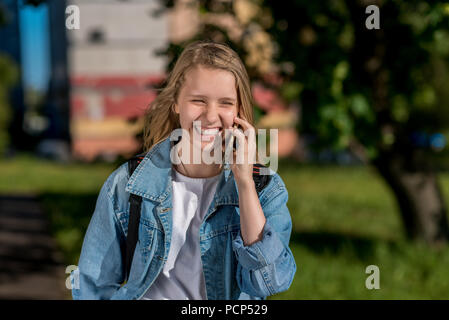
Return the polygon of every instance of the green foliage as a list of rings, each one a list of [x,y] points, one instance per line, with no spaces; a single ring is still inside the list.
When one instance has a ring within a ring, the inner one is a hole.
[[[365,5],[349,0],[311,2],[304,0],[284,2],[265,0],[261,5],[269,7],[275,21],[287,21],[288,27],[275,24],[267,30],[277,44],[278,52],[276,60],[280,65],[287,63],[294,64],[295,73],[288,75],[288,80],[303,86],[296,98],[303,102],[303,130],[318,133],[322,145],[331,145],[337,148],[345,148],[352,139],[356,139],[369,149],[376,149],[385,144],[394,146],[395,136],[380,138],[383,124],[398,128],[393,132],[404,134],[408,132],[424,130],[440,130],[448,127],[449,102],[447,93],[449,62],[449,6],[444,1],[387,1],[380,4],[380,30],[369,30],[365,28]]]
[[[298,82],[290,81],[292,82],[288,82],[284,83],[280,89],[280,93],[283,98],[289,103],[294,101],[297,100],[299,95],[303,88],[302,84]]]
[[[9,89],[17,82],[18,78],[18,69],[10,58],[4,55],[0,55],[0,157],[4,154],[5,150],[8,145],[9,141],[8,128],[12,115],[11,111],[11,107],[8,100]]]

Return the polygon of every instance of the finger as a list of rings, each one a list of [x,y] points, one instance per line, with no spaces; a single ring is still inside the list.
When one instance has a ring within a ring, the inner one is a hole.
[[[238,117],[234,117],[234,122],[241,125],[244,130],[243,131],[249,130],[252,129],[254,130],[254,128],[250,123],[243,119]]]
[[[243,146],[246,145],[246,137],[244,133],[239,129],[233,129],[233,133],[237,139],[238,143]]]
[[[236,123],[239,123],[243,127],[245,135],[247,135],[250,139],[254,139],[255,140],[256,131],[255,129],[250,123],[243,119],[236,117],[235,116]]]
[[[251,128],[247,130],[243,134],[241,130],[239,130],[239,133],[241,133],[245,140],[245,152],[247,152],[248,158],[248,162],[252,164],[256,163],[257,143],[256,138],[256,134],[254,128],[251,127]]]

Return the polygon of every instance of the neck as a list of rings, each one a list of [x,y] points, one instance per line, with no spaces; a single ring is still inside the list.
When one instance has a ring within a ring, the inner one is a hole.
[[[191,151],[190,156],[190,163],[184,163],[182,156],[182,148],[178,148],[178,154],[180,158],[181,162],[179,165],[174,165],[175,169],[182,174],[189,177],[194,178],[205,178],[212,177],[218,175],[222,171],[223,165],[214,163],[210,164],[206,164],[202,162],[198,164],[193,163],[193,155]]]
[[[182,174],[189,177],[194,178],[205,178],[212,177],[217,175],[221,173],[222,165],[220,164],[186,164],[182,163],[178,165],[175,165],[176,170]]]

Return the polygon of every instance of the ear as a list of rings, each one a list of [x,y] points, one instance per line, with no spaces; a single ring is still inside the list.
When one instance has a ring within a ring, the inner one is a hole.
[[[172,107],[172,110],[177,114],[179,114],[179,107],[177,103],[174,103]]]

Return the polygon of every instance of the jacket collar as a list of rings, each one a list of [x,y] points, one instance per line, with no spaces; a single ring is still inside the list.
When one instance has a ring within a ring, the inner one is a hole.
[[[130,178],[125,189],[126,191],[154,201],[160,202],[164,201],[172,190],[172,164],[170,158],[170,149],[174,146],[174,142],[168,137],[152,147],[147,153]],[[231,204],[238,205],[238,193],[232,170],[225,169],[221,172],[213,202],[217,205]]]

